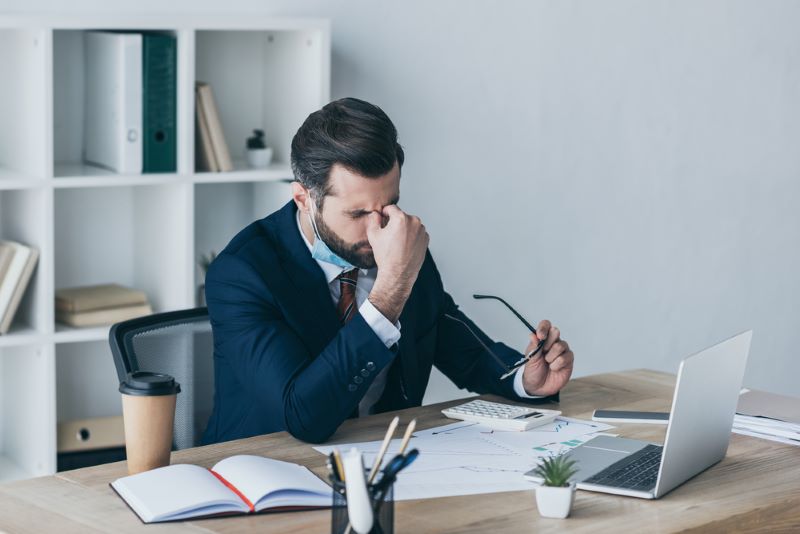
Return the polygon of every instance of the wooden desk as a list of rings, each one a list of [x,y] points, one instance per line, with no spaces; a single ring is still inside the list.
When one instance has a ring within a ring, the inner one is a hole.
[[[548,532],[552,531],[607,532],[634,531],[660,532],[683,531],[800,531],[800,448],[733,434],[726,459],[657,501],[651,501],[578,491],[571,518],[563,520],[541,518],[536,510],[534,490],[403,502],[396,503],[396,532]],[[126,463],[120,462],[0,485],[0,531],[23,532],[43,532],[55,529],[62,533],[115,532],[304,532],[330,532],[330,510],[187,521],[182,523],[144,525],[111,490],[107,483],[126,474]],[[571,381],[562,394],[560,408],[566,415],[589,419],[594,408],[669,411],[675,377],[668,374],[640,370],[586,377]],[[232,454],[258,454],[305,465],[325,478],[324,456],[283,432],[172,453],[172,463],[192,463],[208,467]],[[393,412],[345,422],[332,439],[333,444],[381,439]],[[438,410],[457,401],[399,412],[404,423],[416,416],[420,430],[449,422]],[[623,436],[663,442],[665,426],[619,424],[616,431]]]

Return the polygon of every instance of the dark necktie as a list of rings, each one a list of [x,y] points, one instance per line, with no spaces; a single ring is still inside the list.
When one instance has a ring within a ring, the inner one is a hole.
[[[352,269],[352,270],[344,272],[337,277],[340,281],[340,295],[337,307],[338,314],[343,325],[347,323],[355,315],[356,305],[356,299],[355,297],[358,273],[358,269]]]

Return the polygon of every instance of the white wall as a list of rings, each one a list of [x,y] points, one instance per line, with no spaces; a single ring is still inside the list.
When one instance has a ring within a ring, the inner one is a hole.
[[[381,105],[396,122],[407,154],[400,205],[422,217],[432,236],[432,248],[450,292],[491,335],[522,348],[527,337],[524,328],[494,303],[471,301],[471,292],[491,292],[505,297],[533,320],[552,318],[576,352],[576,375],[638,367],[676,371],[679,358],[749,327],[756,330],[745,384],[800,396],[800,335],[797,331],[800,259],[800,35],[800,3],[791,1],[504,1],[449,0],[304,2],[251,0],[191,0],[122,2],[71,0],[70,11],[240,11],[330,17],[333,21],[333,97],[357,96]],[[58,0],[0,0],[0,9],[37,12],[64,9]],[[429,400],[451,394],[438,379]]]

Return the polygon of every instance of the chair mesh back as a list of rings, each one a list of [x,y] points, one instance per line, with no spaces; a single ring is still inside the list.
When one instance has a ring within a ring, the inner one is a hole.
[[[174,451],[199,445],[201,437],[210,416],[213,405],[214,378],[213,363],[213,341],[210,323],[207,319],[203,321],[196,321],[160,327],[136,333],[132,339],[133,352],[130,356],[133,367],[145,371],[164,373],[172,375],[180,385],[181,391],[177,397],[174,430]]]

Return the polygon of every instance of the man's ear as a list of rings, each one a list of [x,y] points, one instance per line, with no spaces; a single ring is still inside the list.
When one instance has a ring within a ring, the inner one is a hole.
[[[310,192],[297,181],[293,181],[291,185],[292,189],[292,197],[297,206],[298,210],[309,214],[311,198]]]

